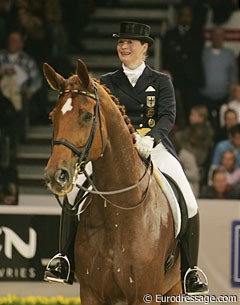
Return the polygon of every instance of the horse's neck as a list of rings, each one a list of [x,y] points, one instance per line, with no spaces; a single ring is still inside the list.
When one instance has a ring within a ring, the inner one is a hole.
[[[125,187],[134,184],[141,178],[145,171],[145,167],[138,155],[132,141],[132,137],[120,112],[115,110],[107,114],[107,128],[108,138],[102,158],[98,159],[93,165],[93,174],[96,179],[96,183],[100,183],[102,187],[104,186],[109,189]]]

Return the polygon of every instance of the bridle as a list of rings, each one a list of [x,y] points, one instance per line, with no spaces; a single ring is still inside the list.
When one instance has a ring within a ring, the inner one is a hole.
[[[94,89],[94,93],[89,92],[85,90],[75,89],[68,89],[61,91],[59,91],[59,97],[63,96],[61,95],[72,93],[89,97],[95,100],[96,102],[94,109],[93,121],[89,137],[86,144],[83,148],[78,148],[67,140],[65,139],[61,139],[53,140],[52,142],[52,146],[57,145],[63,145],[70,149],[73,152],[78,156],[78,160],[76,164],[74,177],[77,177],[77,175],[83,173],[85,169],[85,167],[88,161],[89,155],[93,142],[96,131],[97,118],[98,119],[99,118],[100,129],[102,146],[100,156],[104,155],[103,154],[103,145],[104,147],[103,140],[102,129],[100,116],[99,103],[99,99],[97,89],[97,88],[94,83],[93,85]]]
[[[93,142],[96,131],[97,118],[99,119],[102,147],[100,157],[104,156],[103,155],[103,151],[104,145],[103,141],[102,128],[99,106],[99,100],[97,88],[95,84],[93,84],[94,89],[94,93],[89,92],[85,90],[75,89],[66,89],[62,91],[59,91],[59,97],[65,94],[77,94],[89,97],[95,100],[96,102],[94,109],[93,121],[89,137],[86,144],[83,148],[78,148],[67,140],[65,139],[58,139],[52,141],[52,146],[57,145],[62,145],[68,148],[78,156],[78,160],[76,163],[74,177],[73,182],[74,184],[78,174],[84,174],[87,180],[88,185],[92,187],[92,191],[82,185],[76,185],[79,189],[87,193],[69,209],[71,213],[77,210],[79,206],[90,193],[98,195],[106,202],[110,203],[114,207],[125,210],[129,210],[134,209],[138,207],[145,201],[149,188],[151,180],[152,172],[153,172],[152,168],[151,159],[148,160],[148,164],[145,171],[143,175],[138,182],[128,187],[117,190],[106,192],[97,190],[92,180],[85,170],[86,165],[89,160],[89,155]],[[123,193],[133,189],[137,187],[143,180],[148,172],[150,168],[150,173],[148,181],[147,186],[140,201],[136,205],[129,207],[122,207],[112,202],[106,198],[106,195],[113,195]],[[62,208],[65,207],[61,202],[58,195],[55,195],[59,204]],[[86,210],[90,203],[88,203],[87,207],[82,211],[75,214],[80,214]]]

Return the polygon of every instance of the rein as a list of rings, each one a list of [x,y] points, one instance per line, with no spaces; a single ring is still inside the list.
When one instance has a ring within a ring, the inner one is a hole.
[[[149,188],[153,171],[153,167],[151,162],[149,159],[148,165],[143,175],[140,180],[136,183],[128,187],[112,191],[101,191],[97,190],[97,189],[89,175],[88,175],[86,171],[84,171],[84,174],[87,179],[87,180],[93,188],[93,190],[88,189],[83,186],[76,184],[77,187],[86,192],[88,192],[87,193],[86,197],[89,193],[99,195],[103,200],[104,198],[104,205],[107,202],[113,206],[119,209],[124,210],[132,210],[140,206],[144,201],[148,193]],[[119,205],[114,203],[105,197],[107,195],[113,195],[122,193],[126,192],[135,188],[141,183],[143,179],[146,175],[149,169],[151,170],[150,173],[147,185],[145,192],[144,192],[140,202],[139,202],[133,206],[127,207],[123,207]]]

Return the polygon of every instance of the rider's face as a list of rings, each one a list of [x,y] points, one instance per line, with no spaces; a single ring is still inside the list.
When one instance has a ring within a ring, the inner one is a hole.
[[[131,69],[133,69],[139,66],[145,59],[146,54],[148,47],[148,43],[142,43],[138,40],[128,39],[119,39],[117,45],[117,50],[119,58],[124,65]]]

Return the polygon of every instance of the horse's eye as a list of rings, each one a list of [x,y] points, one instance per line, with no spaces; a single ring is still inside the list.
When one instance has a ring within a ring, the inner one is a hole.
[[[85,112],[87,113],[84,113],[83,117],[83,121],[86,122],[86,123],[91,121],[93,117],[93,114],[89,112]]]

